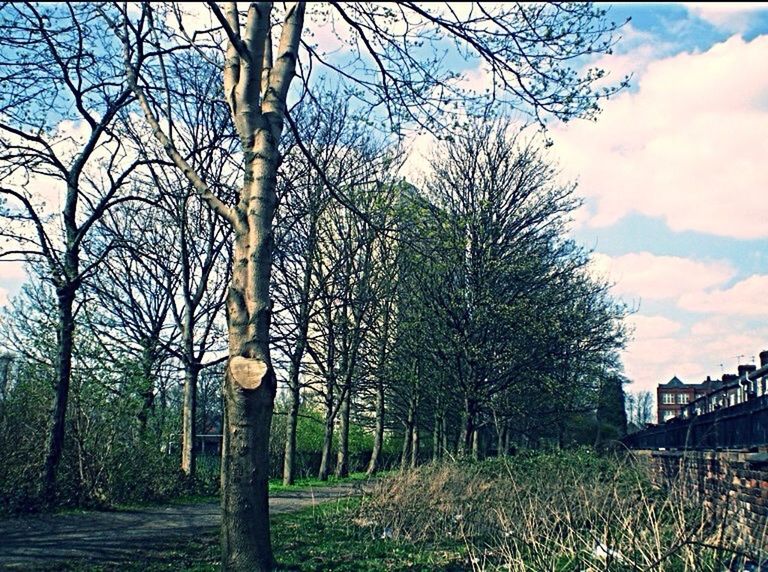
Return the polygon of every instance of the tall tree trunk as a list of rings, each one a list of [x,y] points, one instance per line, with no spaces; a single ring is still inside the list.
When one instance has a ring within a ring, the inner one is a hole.
[[[462,454],[466,454],[474,450],[473,449],[474,435],[476,431],[475,422],[475,407],[474,402],[470,399],[465,399],[464,424],[462,431],[463,443],[461,444],[462,448]]]
[[[155,344],[149,340],[144,340],[141,360],[142,374],[142,387],[140,395],[142,399],[142,405],[138,415],[141,435],[145,435],[150,414],[154,407],[153,357]]]
[[[194,345],[194,326],[193,307],[188,296],[184,311],[182,329],[182,340],[184,352],[185,381],[183,395],[182,420],[182,443],[181,468],[185,475],[191,478],[195,476],[196,462],[195,440],[196,436],[197,384],[200,367],[195,358]]]
[[[433,428],[432,453],[432,460],[435,461],[439,460],[441,456],[441,440],[440,405],[440,400],[438,396],[434,409]]]
[[[378,470],[383,446],[384,426],[385,397],[383,380],[380,376],[377,380],[376,389],[375,418],[375,428],[373,449],[367,470],[369,476],[373,474]]]
[[[293,363],[291,367],[289,388],[290,402],[286,427],[286,435],[283,466],[283,485],[293,485],[295,480],[294,471],[296,450],[298,418],[300,406],[300,388],[298,380],[298,375],[294,378],[293,369],[299,370]]]
[[[385,303],[383,320],[382,333],[379,348],[379,353],[377,366],[376,385],[375,422],[374,444],[367,470],[369,476],[375,473],[378,469],[383,446],[384,430],[385,401],[384,382],[384,370],[387,357],[387,350],[390,322],[391,308],[389,303]]]
[[[270,356],[269,334],[272,304],[270,294],[277,169],[280,161],[279,144],[286,115],[286,100],[295,72],[306,5],[301,1],[286,8],[275,59],[273,55],[271,16],[272,3],[251,3],[245,25],[242,29],[236,2],[227,2],[223,13],[216,9],[216,17],[227,30],[229,39],[223,69],[224,93],[242,146],[244,167],[243,182],[237,205],[229,206],[216,196],[173,145],[172,139],[166,135],[136,78],[136,69],[127,58],[130,51],[126,37],[126,73],[129,84],[137,97],[153,133],[177,167],[183,171],[200,197],[231,224],[234,230],[233,269],[226,302],[228,323],[229,356],[224,383],[225,426],[223,432],[221,491],[222,522],[221,529],[222,569],[226,571],[253,572],[272,570],[275,565],[270,539],[268,494],[270,429],[276,388],[276,379]]]
[[[346,387],[344,391],[345,394],[341,406],[341,412],[339,434],[339,449],[337,455],[337,462],[335,472],[335,477],[340,478],[347,477],[349,473],[349,433],[351,406],[351,387]]]
[[[410,454],[410,449],[412,442],[412,426],[410,416],[410,410],[409,415],[405,425],[405,429],[403,441],[403,444],[400,461],[401,469],[405,469],[407,467]]]
[[[182,443],[181,468],[185,475],[191,478],[195,476],[196,468],[196,452],[195,448],[196,430],[197,396],[197,386],[199,371],[199,366],[195,363],[185,363],[185,379],[183,395],[182,420]]]
[[[325,481],[327,480],[330,472],[330,461],[332,450],[332,443],[334,424],[334,418],[331,411],[329,410],[326,415],[326,417],[323,444],[321,454],[321,461],[318,476],[320,480]]]
[[[418,424],[418,420],[414,417],[414,421],[412,433],[412,438],[411,453],[410,464],[411,468],[415,468],[418,464],[419,456],[420,445],[419,436],[420,436]]]
[[[276,387],[276,378],[271,361],[269,339],[272,303],[270,297],[273,239],[272,222],[276,205],[276,171],[279,159],[276,139],[268,127],[264,125],[254,132],[254,142],[250,148],[246,147],[246,172],[242,196],[252,207],[247,207],[247,226],[235,230],[232,277],[227,296],[227,307],[229,342],[229,360],[225,378],[224,391],[227,424],[222,461],[222,566],[224,570],[249,571],[271,570],[275,563],[271,546],[268,496],[270,431]],[[259,123],[268,121],[264,116],[259,116]]]
[[[283,467],[283,485],[293,485],[295,478],[294,473],[296,450],[297,428],[300,405],[300,383],[301,365],[307,345],[307,336],[310,318],[310,290],[314,264],[317,234],[316,230],[318,213],[314,208],[310,213],[310,227],[305,258],[305,266],[300,295],[300,305],[297,338],[291,358],[291,362],[288,380],[289,393],[291,401],[287,423]]]
[[[73,308],[75,293],[75,287],[69,283],[61,287],[57,287],[58,310],[56,372],[57,381],[53,405],[42,478],[42,491],[45,502],[52,504],[55,500],[56,492],[55,488],[57,469],[62,455],[64,442],[66,413],[72,369],[72,362],[73,342],[75,326]]]
[[[440,416],[441,428],[442,444],[441,459],[448,451],[448,436],[447,417],[445,409],[443,409]]]

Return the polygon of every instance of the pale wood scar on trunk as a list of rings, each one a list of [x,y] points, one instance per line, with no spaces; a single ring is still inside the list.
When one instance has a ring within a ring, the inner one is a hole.
[[[230,360],[229,367],[232,377],[237,384],[242,388],[251,390],[259,387],[263,381],[268,371],[268,364],[259,358],[248,358],[240,356],[235,356]]]

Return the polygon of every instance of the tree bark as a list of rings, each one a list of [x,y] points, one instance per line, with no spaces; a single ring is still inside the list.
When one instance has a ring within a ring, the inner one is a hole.
[[[298,381],[298,375],[296,375],[295,384],[293,379],[289,385],[290,396],[291,400],[288,412],[288,417],[286,427],[286,436],[283,466],[283,485],[293,485],[295,480],[294,471],[296,450],[298,417],[300,406],[300,387]],[[295,368],[295,364],[291,365],[292,370],[289,377],[294,378],[293,368]]]
[[[66,414],[72,370],[72,358],[74,333],[75,327],[73,309],[75,294],[75,289],[72,285],[68,284],[57,288],[58,314],[58,342],[56,364],[56,373],[57,381],[54,399],[42,478],[42,486],[43,498],[46,503],[51,504],[55,502],[56,494],[55,490],[57,469],[62,455],[64,442]]]
[[[153,358],[155,343],[145,339],[143,343],[144,347],[142,353],[142,389],[140,394],[142,398],[142,406],[138,415],[140,428],[140,432],[143,436],[146,432],[149,417],[154,407]]]
[[[441,442],[440,403],[439,395],[435,405],[433,423],[432,461],[435,461],[439,460],[441,456]]]
[[[382,336],[380,341],[376,381],[375,423],[374,444],[367,470],[369,476],[375,473],[378,469],[383,446],[384,430],[385,401],[384,378],[384,371],[387,355],[387,348],[390,324],[391,308],[389,303],[385,303],[382,330]]]
[[[419,436],[420,438],[418,423],[416,418],[414,416],[414,422],[412,432],[412,438],[411,453],[410,464],[411,468],[415,468],[418,464],[419,456],[420,443]]]
[[[465,421],[462,433],[463,438],[462,449],[463,454],[474,453],[474,449],[473,447],[476,429],[475,424],[475,406],[473,401],[469,399],[465,399]]]
[[[328,411],[326,417],[323,443],[321,455],[321,461],[318,476],[319,479],[323,481],[327,481],[330,471],[330,461],[332,450],[332,443],[334,424],[334,419],[330,411]]]
[[[407,422],[406,420],[400,463],[401,469],[405,469],[407,467],[410,454],[410,449],[412,442],[412,427],[410,417],[410,410],[409,415]]]
[[[181,469],[187,477],[194,478],[196,471],[196,453],[195,449],[196,429],[197,397],[197,386],[199,371],[199,366],[195,363],[185,363],[185,381],[183,395],[182,422],[182,444]]]
[[[341,408],[341,412],[339,432],[339,449],[337,453],[337,462],[335,472],[335,477],[340,478],[348,477],[349,471],[349,431],[351,407],[351,390],[347,386]]]
[[[449,443],[448,445],[447,417],[445,409],[441,409],[441,417],[440,421],[441,425],[442,449],[440,456],[442,457],[445,456],[448,451]]]
[[[375,425],[374,442],[373,449],[367,470],[369,476],[374,474],[379,468],[380,459],[383,447],[385,402],[384,385],[383,380],[379,378],[376,386]]]

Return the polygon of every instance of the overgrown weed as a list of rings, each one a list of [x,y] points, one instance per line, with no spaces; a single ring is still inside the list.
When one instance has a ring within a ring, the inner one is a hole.
[[[625,455],[599,455],[587,450],[524,454],[480,462],[466,461],[432,464],[382,480],[362,502],[356,519],[378,533],[418,544],[451,538],[465,543],[474,570],[506,570],[519,572],[574,571],[720,572],[733,550],[721,544],[717,528],[702,510],[675,487],[664,491],[652,485],[648,472]]]

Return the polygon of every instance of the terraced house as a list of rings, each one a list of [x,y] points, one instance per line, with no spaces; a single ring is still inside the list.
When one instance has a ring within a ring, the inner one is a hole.
[[[723,407],[729,407],[756,397],[768,394],[765,371],[768,364],[768,351],[762,351],[760,355],[761,366],[759,373],[755,364],[738,365],[738,374],[723,374],[721,379],[713,379],[709,376],[701,383],[684,383],[676,376],[657,387],[657,415],[658,423],[663,423],[675,417],[686,417],[710,412]]]

